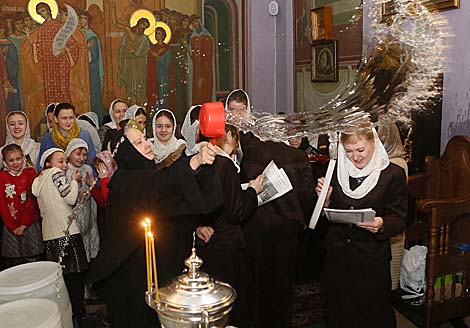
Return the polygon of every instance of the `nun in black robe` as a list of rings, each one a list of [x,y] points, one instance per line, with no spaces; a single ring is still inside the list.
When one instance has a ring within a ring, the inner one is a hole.
[[[198,251],[204,262],[201,270],[208,273],[212,278],[228,283],[235,288],[237,295],[231,314],[230,324],[239,328],[250,327],[247,288],[247,278],[248,274],[246,252],[246,245],[242,231],[241,224],[252,216],[258,205],[256,190],[250,186],[246,190],[242,190],[237,170],[232,159],[227,156],[220,155],[215,158],[214,166],[220,178],[225,201],[223,207],[209,215],[206,220],[211,221],[209,225],[214,231],[207,244],[198,238]]]
[[[171,259],[171,251],[166,246],[174,237],[173,230],[167,229],[169,220],[175,216],[206,214],[220,207],[223,202],[220,184],[213,167],[206,165],[201,166],[194,172],[190,166],[190,158],[183,158],[166,170],[156,170],[154,161],[147,158],[136,149],[127,137],[123,136],[119,143],[115,159],[119,168],[114,174],[109,184],[108,208],[109,212],[109,227],[104,236],[100,250],[90,269],[88,281],[98,283],[99,292],[107,305],[112,328],[126,327],[153,328],[159,326],[156,312],[148,307],[143,299],[146,288],[146,279],[144,233],[141,223],[142,219],[148,217],[152,220],[152,227],[155,234],[157,260],[159,279],[165,280],[175,272]]]
[[[248,181],[256,178],[273,159],[278,167],[284,169],[294,189],[283,196],[257,208],[253,216],[245,224],[243,230],[247,246],[248,263],[250,274],[249,295],[254,327],[286,328],[292,326],[293,283],[295,272],[295,261],[300,235],[306,226],[306,222],[311,216],[316,198],[312,173],[305,151],[290,147],[282,143],[268,141],[262,142],[250,132],[240,134],[240,143],[243,156],[241,163],[241,181]]]

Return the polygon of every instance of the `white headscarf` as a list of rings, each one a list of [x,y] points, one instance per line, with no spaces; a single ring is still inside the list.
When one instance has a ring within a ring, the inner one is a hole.
[[[183,139],[178,139],[175,137],[176,125],[176,120],[174,114],[170,110],[166,109],[159,109],[155,114],[152,120],[152,126],[154,137],[154,142],[152,148],[155,155],[155,161],[157,164],[162,162],[164,160],[171,154],[177,150],[181,145],[185,145],[186,143]],[[174,127],[173,128],[172,136],[167,144],[163,144],[157,137],[155,124],[158,114],[163,111],[170,112],[172,118]]]
[[[181,128],[181,133],[186,141],[187,146],[185,152],[187,156],[195,155],[198,151],[195,149],[196,143],[196,134],[199,127],[199,120],[195,120],[192,124],[191,121],[191,114],[194,109],[202,105],[195,105],[190,107],[186,115]]]
[[[118,98],[116,99],[114,99],[110,104],[108,112],[111,119],[111,122],[106,123],[105,125],[112,129],[117,129],[117,124],[119,124],[119,122],[116,122],[113,111],[113,107],[117,102],[121,102],[125,103],[124,101]]]
[[[404,159],[406,155],[406,152],[403,145],[398,128],[395,122],[391,120],[381,118],[379,121],[379,125],[378,134],[380,139],[390,158],[394,158],[398,157]]]
[[[40,168],[43,169],[44,169],[45,162],[47,158],[51,155],[56,152],[61,152],[66,153],[61,148],[53,147],[54,148],[50,148],[43,152],[40,159]]]
[[[376,186],[382,170],[388,167],[389,163],[389,159],[386,151],[379,138],[375,129],[373,129],[375,148],[372,157],[365,167],[361,169],[357,168],[351,160],[347,157],[345,149],[341,142],[338,144],[338,163],[337,167],[338,181],[344,193],[348,196],[354,199],[360,199],[364,197]],[[349,181],[349,177],[357,178],[366,177],[364,181],[355,190],[351,190]]]
[[[80,120],[81,117],[86,117],[93,122],[93,124],[95,129],[99,129],[99,120],[98,115],[94,112],[85,112],[77,117],[77,120]]]
[[[251,113],[251,104],[249,96],[248,96],[247,92],[242,89],[236,89],[232,91],[231,91],[227,97],[225,103],[225,110],[228,111],[228,105],[230,98],[234,92],[241,91],[246,95],[247,101],[247,105],[246,103],[247,108],[246,109],[247,113]]]
[[[30,155],[34,150],[36,145],[36,141],[35,140],[31,138],[30,133],[29,121],[27,116],[25,112],[19,111],[14,111],[8,113],[5,120],[6,128],[7,135],[6,136],[5,145],[12,143],[16,143],[12,135],[8,126],[8,119],[11,115],[16,114],[20,114],[24,116],[26,120],[25,134],[23,142],[21,146],[24,156]]]
[[[231,98],[232,94],[238,91],[242,91],[246,96],[247,100],[246,109],[246,113],[249,114],[251,113],[251,104],[249,96],[245,90],[241,89],[236,89],[232,91],[231,91],[229,95],[227,97],[225,103],[225,110],[226,112],[230,112],[228,108],[229,106],[230,96]],[[241,163],[243,156],[243,151],[240,142],[235,152],[235,164],[236,162],[239,167]],[[241,129],[241,131],[247,132],[245,130]],[[285,141],[286,145],[287,144],[289,142]]]
[[[87,143],[83,140],[79,138],[74,138],[69,142],[65,151],[67,158],[69,158],[72,152],[76,149],[81,148],[85,148],[88,152],[88,147]]]
[[[136,112],[141,108],[146,112],[144,108],[140,106],[134,104],[134,105],[128,107],[128,108],[125,113],[124,119],[135,119],[136,117]]]
[[[145,108],[142,107],[137,105],[133,105],[129,107],[128,108],[125,113],[124,119],[136,119],[136,114],[139,109],[143,109],[143,110],[146,114],[146,112]],[[146,130],[144,127],[143,134],[146,135]]]
[[[101,150],[101,140],[100,140],[98,131],[99,125],[98,121],[99,121],[97,114],[93,112],[88,112],[78,116],[77,121],[76,121],[81,130],[86,130],[90,135],[96,152],[102,151]],[[94,123],[90,123],[87,119],[81,119],[81,117],[87,117]]]

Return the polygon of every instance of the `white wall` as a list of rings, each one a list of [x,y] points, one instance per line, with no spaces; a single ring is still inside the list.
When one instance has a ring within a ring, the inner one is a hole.
[[[452,10],[442,13],[447,18],[455,36],[449,40],[448,61],[444,75],[444,88],[442,118],[441,133],[441,152],[445,151],[445,146],[450,138],[455,135],[470,135],[470,50],[469,41],[470,11],[470,3],[465,0],[461,0],[461,8]]]
[[[258,0],[254,1],[247,1],[248,53],[247,63],[248,67],[248,90],[254,110],[260,112],[293,112],[293,63],[294,59],[293,48],[293,14],[292,1],[286,1],[278,0],[279,12],[278,16],[270,16],[268,12],[268,5],[271,0]]]

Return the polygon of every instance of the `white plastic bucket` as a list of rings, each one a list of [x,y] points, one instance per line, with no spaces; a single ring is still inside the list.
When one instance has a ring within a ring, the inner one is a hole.
[[[2,328],[61,328],[61,318],[58,306],[55,302],[47,299],[35,298],[28,299],[24,299],[10,302],[0,305],[0,320]]]
[[[31,298],[43,298],[51,300],[57,303],[61,317],[62,325],[63,328],[73,328],[72,311],[68,293],[62,275],[62,270],[56,262],[42,261],[17,266],[4,270],[0,274],[0,304],[20,299]]]

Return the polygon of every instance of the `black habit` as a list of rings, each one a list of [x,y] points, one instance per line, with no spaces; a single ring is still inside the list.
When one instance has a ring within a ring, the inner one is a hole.
[[[251,217],[257,206],[257,195],[255,190],[250,187],[246,190],[242,191],[236,168],[232,160],[222,156],[217,156],[214,165],[221,182],[224,199],[224,204],[222,208],[209,216],[210,226],[214,229],[214,233],[210,240],[207,244],[200,240],[198,242],[198,251],[204,261],[202,270],[217,280],[229,283],[237,291],[237,297],[232,311],[230,324],[240,328],[250,327],[249,321],[246,284],[247,280],[247,270],[245,249],[246,245],[240,224],[245,220]]]
[[[295,259],[300,234],[305,228],[306,220],[310,218],[316,198],[311,168],[304,151],[290,147],[282,143],[268,141],[262,142],[251,133],[241,133],[240,142],[243,154],[242,165],[242,181],[248,181],[257,177],[273,159],[277,166],[284,169],[294,189],[283,196],[262,206],[258,207],[252,218],[248,220],[244,227],[244,232],[247,245],[247,250],[250,279],[249,289],[250,297],[250,307],[252,311],[254,327],[285,328],[292,326],[292,292],[295,269]]]
[[[404,228],[407,211],[407,184],[404,170],[391,162],[388,167],[382,171],[376,186],[365,196],[360,199],[354,199],[347,196],[343,193],[335,173],[331,185],[333,189],[330,204],[330,208],[341,209],[360,209],[371,208],[376,211],[376,216],[383,218],[383,230],[375,234],[354,225],[331,223],[326,236],[326,254],[324,274],[327,286],[327,316],[329,328],[357,328],[396,327],[395,316],[391,302],[391,279],[390,274],[391,248],[389,238],[402,232]],[[353,191],[360,185],[358,179],[350,178],[350,186]]]
[[[156,170],[154,162],[143,157],[132,145],[126,137],[120,145],[115,158],[119,168],[114,174],[109,184],[108,206],[109,210],[109,227],[104,236],[97,258],[93,261],[89,274],[90,281],[99,283],[101,293],[107,305],[112,328],[126,328],[135,327],[144,328],[157,327],[158,322],[156,312],[148,307],[144,300],[144,294],[147,288],[146,281],[144,231],[141,221],[148,216],[152,221],[152,229],[155,235],[159,281],[168,279],[176,273],[171,247],[175,233],[169,221],[176,216],[206,214],[222,206],[223,199],[218,178],[214,173],[214,168],[210,166],[201,167],[196,173],[189,166],[190,158],[182,158],[169,168],[164,170]]]

